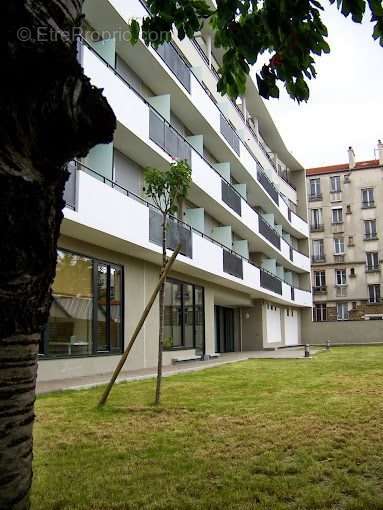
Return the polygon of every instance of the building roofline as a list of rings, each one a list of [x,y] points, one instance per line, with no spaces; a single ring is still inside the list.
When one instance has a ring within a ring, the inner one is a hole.
[[[343,172],[350,172],[360,170],[364,170],[378,168],[382,167],[378,160],[368,160],[366,161],[362,161],[356,163],[354,168],[350,168],[348,163],[339,164],[335,165],[318,167],[310,168],[306,169],[306,175],[309,176],[334,173]]]

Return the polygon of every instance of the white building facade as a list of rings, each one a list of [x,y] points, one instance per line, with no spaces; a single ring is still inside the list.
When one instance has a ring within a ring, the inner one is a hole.
[[[235,103],[217,93],[217,67],[221,54],[214,46],[207,26],[195,40],[174,41],[155,50],[146,46],[141,39],[133,48],[123,36],[131,19],[148,16],[145,4],[139,0],[88,0],[85,4],[84,36],[79,46],[79,55],[85,72],[95,86],[102,88],[117,117],[117,128],[112,144],[96,146],[85,159],[70,166],[71,173],[65,192],[66,205],[59,243],[59,253],[50,319],[42,338],[40,353],[39,380],[49,380],[105,373],[113,369],[137,322],[158,280],[161,257],[159,212],[146,199],[144,191],[144,167],[151,166],[165,169],[175,159],[186,159],[192,170],[192,185],[186,201],[181,205],[168,230],[169,255],[179,240],[183,247],[165,286],[165,365],[176,359],[192,359],[234,351],[257,350],[299,344],[301,340],[301,313],[311,307],[311,292],[305,171],[287,150],[250,77],[246,95]],[[156,365],[158,338],[158,306],[156,302],[137,340],[126,369],[150,368]]]

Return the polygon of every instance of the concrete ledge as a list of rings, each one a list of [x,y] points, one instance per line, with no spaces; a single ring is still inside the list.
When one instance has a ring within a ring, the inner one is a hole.
[[[172,359],[172,363],[176,363],[192,361],[196,361],[201,360],[201,356],[193,355],[189,356],[182,356],[176,357]]]

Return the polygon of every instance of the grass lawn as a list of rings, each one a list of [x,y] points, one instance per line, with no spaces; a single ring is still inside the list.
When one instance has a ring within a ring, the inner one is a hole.
[[[383,510],[383,346],[337,348],[319,354],[311,360],[251,360],[194,373],[174,376],[164,379],[161,409],[153,409],[154,380],[120,384],[114,388],[106,408],[100,411],[94,408],[102,388],[48,395],[38,398],[36,411],[33,510],[198,509],[310,510],[314,509]]]

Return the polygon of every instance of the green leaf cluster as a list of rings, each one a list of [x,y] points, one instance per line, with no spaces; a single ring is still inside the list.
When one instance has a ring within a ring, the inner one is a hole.
[[[147,167],[144,171],[144,179],[145,185],[144,190],[146,195],[160,210],[164,215],[173,214],[177,211],[179,203],[186,198],[192,179],[192,173],[189,164],[185,161],[178,161],[170,164],[168,169],[164,171],[154,167]]]
[[[139,39],[140,27],[145,44],[155,47],[171,40],[174,30],[180,39],[187,37],[191,38],[202,29],[204,23],[209,23],[215,34],[215,46],[223,50],[222,64],[219,69],[220,78],[216,87],[220,93],[235,98],[244,93],[251,66],[256,63],[260,55],[266,53],[270,55],[269,61],[261,67],[256,76],[260,95],[265,98],[279,97],[279,84],[282,83],[291,97],[299,102],[308,100],[310,94],[308,81],[316,77],[314,56],[331,52],[326,39],[329,33],[320,16],[324,8],[320,0],[216,0],[217,7],[213,12],[205,0],[148,0],[147,5],[152,15],[144,19],[141,28],[137,22],[132,22],[131,31],[133,44]],[[350,16],[354,22],[361,23],[368,4],[371,14],[371,21],[374,25],[373,38],[383,46],[383,0],[330,0],[331,4],[336,2],[339,10],[346,17]]]

